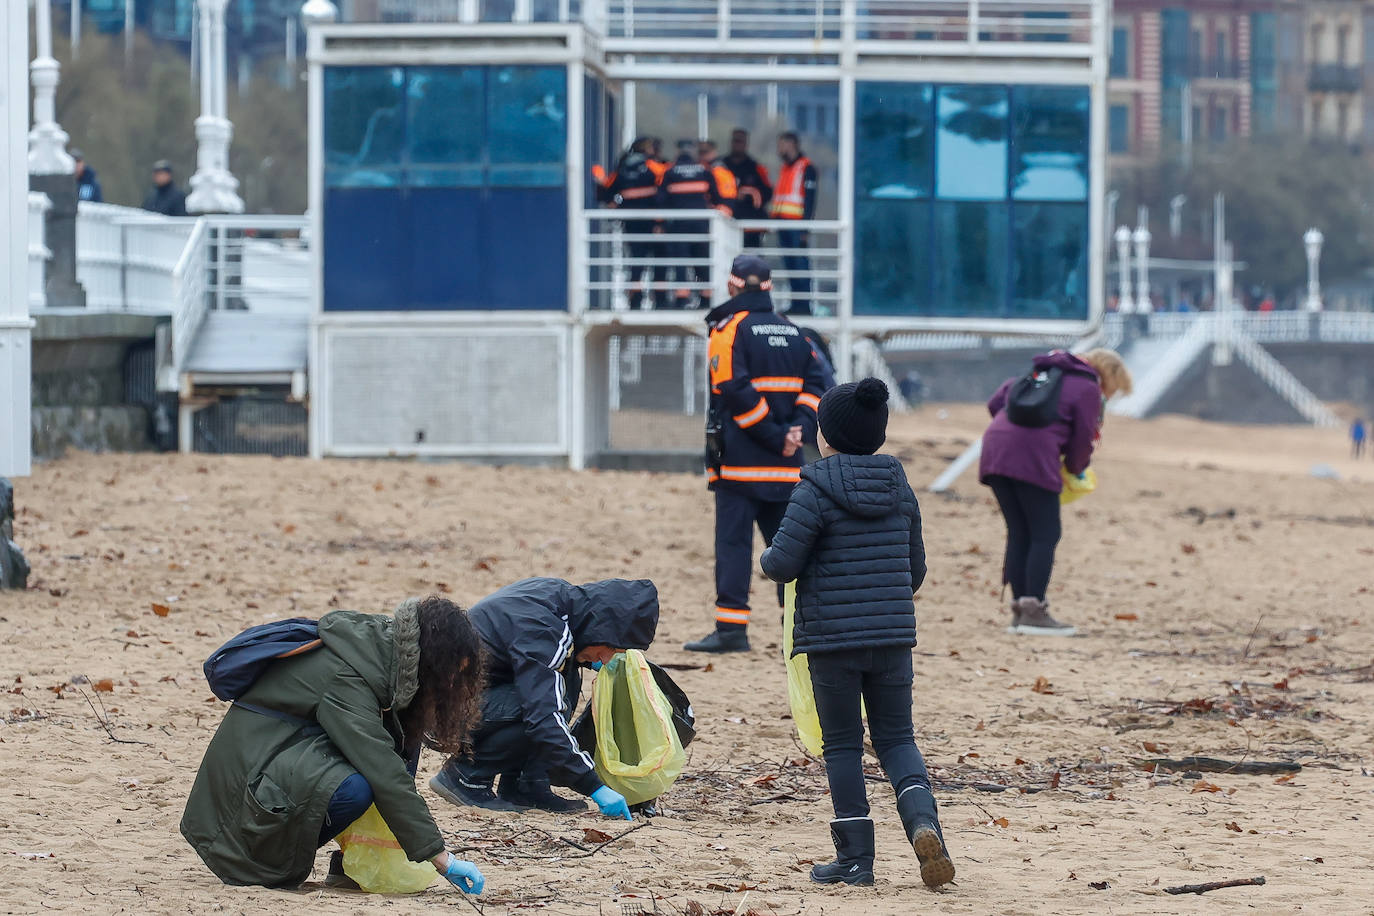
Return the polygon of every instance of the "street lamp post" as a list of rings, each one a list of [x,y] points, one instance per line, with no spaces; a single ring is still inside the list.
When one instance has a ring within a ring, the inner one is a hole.
[[[185,202],[190,213],[242,213],[244,205],[237,192],[239,183],[229,171],[228,159],[233,130],[226,111],[227,60],[226,53],[225,10],[228,0],[198,0],[200,23],[200,63],[201,115],[195,120],[195,131],[198,143],[196,172],[190,179],[191,190]]]
[[[1308,229],[1303,237],[1308,265],[1308,273],[1307,296],[1304,307],[1311,312],[1320,312],[1323,308],[1320,289],[1319,276],[1319,265],[1324,239],[1323,233],[1318,229],[1314,227]]]
[[[1132,237],[1134,243],[1137,272],[1136,295],[1136,312],[1140,314],[1149,314],[1152,310],[1152,304],[1148,271],[1149,250],[1152,238],[1150,231],[1142,224],[1135,231]]]
[[[1119,294],[1118,311],[1122,314],[1131,314],[1134,310],[1134,304],[1132,298],[1130,252],[1132,234],[1130,229],[1123,224],[1117,228],[1114,237],[1117,246],[1119,283]]]

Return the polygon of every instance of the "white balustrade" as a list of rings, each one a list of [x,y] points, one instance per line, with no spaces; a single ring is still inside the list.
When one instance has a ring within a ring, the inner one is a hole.
[[[29,192],[27,201],[28,219],[28,237],[27,256],[29,287],[28,297],[30,311],[42,309],[46,304],[46,277],[47,263],[51,257],[51,252],[46,245],[46,214],[51,208],[51,202],[45,193]]]

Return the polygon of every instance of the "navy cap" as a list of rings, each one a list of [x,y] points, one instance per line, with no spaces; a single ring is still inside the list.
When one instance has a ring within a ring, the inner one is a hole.
[[[730,282],[748,288],[771,289],[771,271],[766,261],[754,255],[745,254],[736,257],[732,264]]]
[[[161,171],[165,171],[171,173],[173,169],[172,163],[168,160],[164,159],[158,159],[153,165],[152,169],[154,172]]]

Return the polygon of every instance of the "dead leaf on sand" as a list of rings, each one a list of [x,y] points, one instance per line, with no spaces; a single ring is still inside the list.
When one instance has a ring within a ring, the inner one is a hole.
[[[167,617],[170,613],[170,608],[168,605],[157,603],[152,603],[151,606],[152,611],[156,616],[163,617]]]
[[[1037,677],[1031,688],[1032,691],[1039,694],[1053,694],[1052,685],[1048,678],[1042,675]]]
[[[600,830],[593,828],[584,828],[583,842],[588,843],[598,844],[607,842],[611,840],[612,836]]]

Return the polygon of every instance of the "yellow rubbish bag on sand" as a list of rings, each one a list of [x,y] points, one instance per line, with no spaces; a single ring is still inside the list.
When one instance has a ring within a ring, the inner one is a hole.
[[[792,716],[802,745],[812,756],[820,756],[823,749],[822,733],[815,704],[812,684],[809,673],[809,663],[805,654],[793,656],[794,635],[793,631],[797,590],[796,582],[786,583],[784,595],[783,648],[787,671],[788,698]]]
[[[606,785],[624,796],[630,805],[646,802],[661,796],[680,776],[685,765],[686,755],[673,722],[671,704],[661,691],[647,662],[640,650],[630,650],[615,656],[598,672],[593,690],[592,711],[596,737],[594,760],[596,771]]]
[[[1070,474],[1061,464],[1063,484],[1060,496],[1060,505],[1066,505],[1094,491],[1097,485],[1097,478],[1094,471],[1090,468],[1086,469],[1081,477]]]
[[[418,893],[426,889],[439,875],[431,862],[411,863],[374,804],[336,838],[343,851],[343,870],[364,890],[371,893],[392,894]]]

